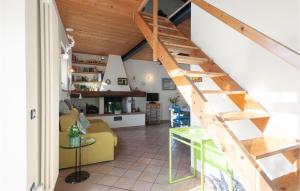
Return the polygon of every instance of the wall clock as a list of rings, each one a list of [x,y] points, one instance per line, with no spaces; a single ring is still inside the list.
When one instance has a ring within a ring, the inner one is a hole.
[[[110,79],[106,79],[105,82],[107,85],[111,84],[111,80]]]

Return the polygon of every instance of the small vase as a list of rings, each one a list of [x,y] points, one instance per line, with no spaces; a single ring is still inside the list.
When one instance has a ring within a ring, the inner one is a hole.
[[[80,136],[76,137],[69,137],[69,145],[72,147],[79,147],[80,146],[80,142],[81,140]]]

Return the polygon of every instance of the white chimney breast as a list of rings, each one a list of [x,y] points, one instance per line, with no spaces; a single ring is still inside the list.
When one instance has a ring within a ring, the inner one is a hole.
[[[131,91],[129,85],[118,85],[118,78],[127,78],[127,75],[124,66],[121,56],[117,55],[109,55],[108,58],[107,64],[104,75],[103,80],[101,84],[101,88],[100,91],[109,91],[107,90],[114,91]],[[106,82],[108,78],[110,80],[110,84],[107,84]]]

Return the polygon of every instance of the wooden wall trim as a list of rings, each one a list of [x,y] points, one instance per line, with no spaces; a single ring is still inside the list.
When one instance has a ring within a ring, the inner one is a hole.
[[[234,29],[245,36],[263,47],[272,53],[285,61],[291,65],[298,69],[300,69],[300,54],[275,40],[262,33],[258,31],[252,27],[235,18],[221,10],[208,3],[203,0],[192,0],[193,3],[197,5],[204,10],[227,25]]]

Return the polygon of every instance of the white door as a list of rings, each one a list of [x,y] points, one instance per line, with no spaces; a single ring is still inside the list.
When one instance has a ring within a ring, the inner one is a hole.
[[[41,1],[40,8],[41,18],[40,16],[41,28],[41,103],[41,182],[45,191],[53,191],[58,175],[59,164],[58,166],[59,154],[59,99],[59,78],[60,72],[59,68],[60,58],[60,48],[58,24],[58,18],[55,5],[55,1]]]
[[[40,74],[39,68],[40,60],[40,40],[39,31],[40,27],[39,18],[39,0],[27,0],[26,3],[26,40],[27,38],[26,45],[26,106],[27,115],[26,117],[27,125],[26,123],[27,133],[27,186],[29,191],[34,187],[38,186],[40,182],[40,117],[40,110],[39,106],[40,96],[40,83],[39,85],[40,78],[39,74]]]

